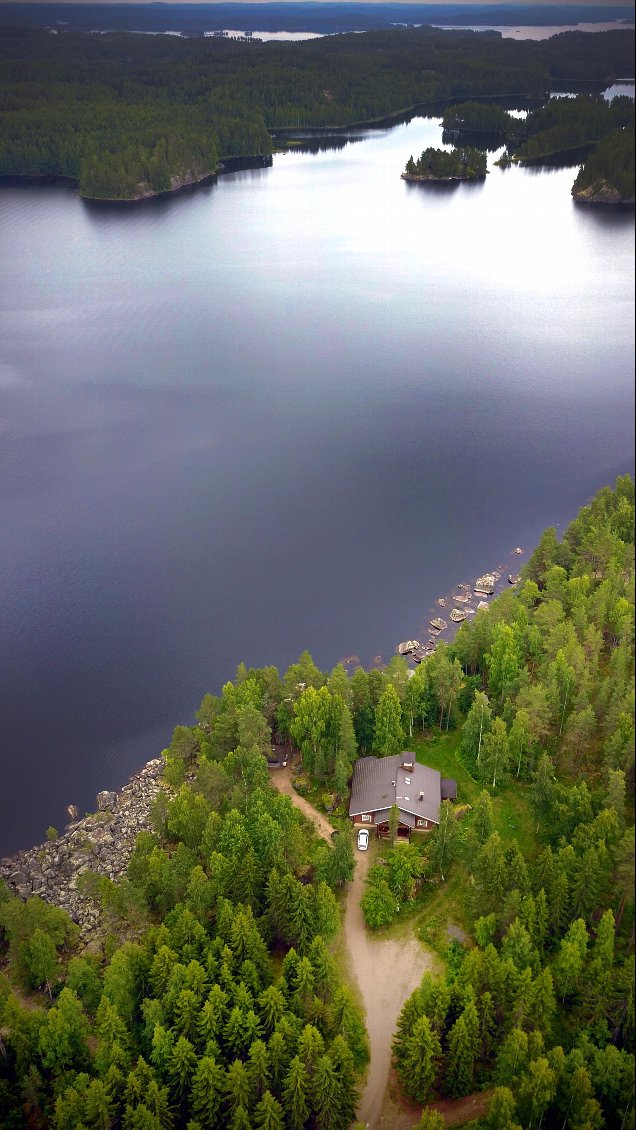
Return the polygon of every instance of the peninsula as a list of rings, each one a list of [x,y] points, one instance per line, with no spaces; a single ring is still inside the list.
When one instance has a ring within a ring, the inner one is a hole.
[[[119,794],[100,793],[97,812],[33,851],[1,863],[0,889],[0,1125],[44,1125],[59,1130],[120,1125],[127,1130],[301,1130],[348,1130],[356,1115],[371,1126],[396,1125],[394,1089],[386,1089],[392,1053],[399,1092],[412,1103],[418,1130],[444,1130],[449,1101],[461,1100],[478,1130],[512,1126],[628,1126],[633,1105],[634,851],[633,596],[634,482],[626,475],[599,492],[562,534],[548,528],[523,568],[518,586],[500,595],[408,675],[406,658],[397,654],[383,669],[321,672],[307,651],[280,676],[275,667],[240,668],[219,695],[205,694],[193,726],[176,726],[170,746]]]

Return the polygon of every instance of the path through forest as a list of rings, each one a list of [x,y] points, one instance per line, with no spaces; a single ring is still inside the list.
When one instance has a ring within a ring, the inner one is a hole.
[[[344,928],[351,973],[358,985],[366,1014],[366,1024],[370,1045],[370,1060],[365,1085],[358,1110],[358,1118],[371,1130],[394,1130],[382,1116],[391,1063],[391,1043],[400,1011],[406,999],[419,984],[425,971],[434,967],[435,957],[424,949],[413,935],[407,932],[403,936],[387,938],[373,936],[366,928],[360,904],[365,878],[374,854],[372,841],[371,851],[363,852],[356,850],[356,870],[346,896]],[[322,838],[329,839],[333,829],[327,820],[293,789],[290,769],[272,770],[270,774],[272,784],[291,798],[294,804],[314,825]]]

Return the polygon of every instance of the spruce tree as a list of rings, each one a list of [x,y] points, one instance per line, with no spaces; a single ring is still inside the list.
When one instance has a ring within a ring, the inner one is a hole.
[[[396,1053],[398,1074],[403,1088],[408,1095],[420,1102],[426,1102],[436,1080],[441,1056],[441,1047],[438,1035],[431,1027],[428,1017],[423,1015],[415,1022],[411,1034],[405,1037]]]
[[[255,1130],[284,1130],[284,1117],[283,1110],[280,1104],[274,1097],[269,1090],[266,1090],[263,1096],[254,1109],[252,1125]]]
[[[282,1098],[290,1130],[302,1130],[310,1111],[308,1098],[309,1078],[307,1069],[299,1056],[295,1056],[292,1060],[283,1084]]]
[[[225,1073],[220,1065],[211,1057],[204,1056],[199,1061],[193,1077],[190,1095],[190,1106],[193,1113],[205,1127],[211,1130],[219,1124],[220,1113],[224,1094]]]

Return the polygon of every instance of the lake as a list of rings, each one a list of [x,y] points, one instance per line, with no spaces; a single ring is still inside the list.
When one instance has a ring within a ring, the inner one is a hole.
[[[47,825],[63,826],[67,803],[91,811],[97,790],[116,787],[168,743],[174,724],[191,722],[202,696],[232,677],[238,662],[285,667],[306,647],[323,669],[354,653],[367,665],[405,638],[420,637],[436,597],[498,563],[517,544],[529,549],[547,524],[563,527],[595,490],[633,467],[633,211],[576,206],[569,195],[575,169],[494,169],[482,184],[422,186],[399,179],[407,158],[440,141],[440,120],[417,118],[389,129],[343,133],[333,149],[311,138],[298,150],[275,156],[271,168],[234,172],[182,196],[130,206],[91,206],[63,186],[1,187],[0,543],[2,555],[2,767],[0,853],[41,841]]]

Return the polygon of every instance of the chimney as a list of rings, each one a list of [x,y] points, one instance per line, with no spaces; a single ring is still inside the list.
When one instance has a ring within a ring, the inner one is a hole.
[[[413,755],[409,754],[404,754],[403,759],[402,768],[407,772],[412,772],[414,768],[414,762]]]
[[[419,802],[423,802],[424,798],[424,792],[421,791],[419,794]]]

